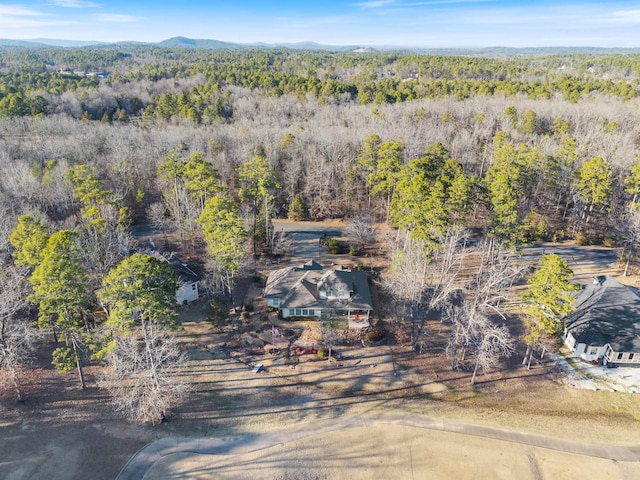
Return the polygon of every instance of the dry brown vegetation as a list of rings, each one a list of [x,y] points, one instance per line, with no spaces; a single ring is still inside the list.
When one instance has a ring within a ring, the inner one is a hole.
[[[311,353],[296,353],[293,345],[320,346],[320,332],[316,322],[284,322],[265,310],[258,283],[248,282],[245,300],[253,299],[254,311],[246,320],[239,313],[229,324],[216,327],[205,321],[206,309],[201,302],[181,311],[184,329],[178,336],[189,357],[186,373],[193,387],[189,400],[170,421],[155,427],[135,426],[115,415],[104,392],[97,388],[94,377],[98,367],[87,368],[88,390],[78,391],[73,374],[58,375],[50,365],[46,351],[40,351],[36,367],[25,380],[26,403],[17,405],[7,396],[0,401],[3,435],[0,444],[5,459],[0,464],[0,475],[5,478],[78,478],[89,474],[94,478],[113,478],[129,457],[149,441],[168,436],[247,437],[309,423],[345,418],[366,412],[392,413],[443,418],[598,444],[637,445],[640,407],[634,395],[573,389],[563,384],[549,356],[529,370],[521,366],[519,354],[504,360],[498,368],[478,377],[476,385],[470,385],[471,370],[453,371],[445,352],[448,329],[435,318],[426,323],[428,346],[420,356],[408,344],[404,328],[396,321],[388,321],[389,342],[381,347],[363,348],[352,333],[335,347],[342,358],[334,364]],[[274,340],[270,324],[275,323],[285,335]],[[256,375],[250,368],[259,361],[266,368]],[[578,273],[587,274],[587,265]],[[511,328],[519,328],[515,318]],[[268,353],[275,346],[277,354]]]

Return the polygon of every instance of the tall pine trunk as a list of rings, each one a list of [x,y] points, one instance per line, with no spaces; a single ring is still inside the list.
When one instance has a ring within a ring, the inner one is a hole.
[[[77,346],[77,343],[75,338],[72,339],[72,344],[74,352],[76,359],[76,364],[81,385],[81,389],[85,390],[86,386],[86,385],[82,367],[80,357]]]

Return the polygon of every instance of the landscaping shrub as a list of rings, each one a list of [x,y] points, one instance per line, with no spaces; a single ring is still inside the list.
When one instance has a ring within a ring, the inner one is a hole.
[[[368,343],[374,343],[379,341],[385,338],[387,334],[385,329],[382,326],[378,325],[368,330],[364,335],[363,340]]]
[[[592,244],[592,241],[588,233],[584,232],[585,231],[581,231],[576,234],[575,239],[576,243],[581,246],[588,246]]]
[[[210,323],[215,326],[222,326],[228,323],[229,317],[229,309],[227,304],[223,299],[217,298],[211,302],[210,306],[210,310],[206,320]]]
[[[533,210],[526,217],[524,221],[523,234],[526,241],[542,241],[548,239],[548,227],[544,218]]]
[[[340,246],[338,240],[334,238],[330,238],[326,239],[325,244],[327,247],[329,253],[332,254],[338,254],[340,249]]]

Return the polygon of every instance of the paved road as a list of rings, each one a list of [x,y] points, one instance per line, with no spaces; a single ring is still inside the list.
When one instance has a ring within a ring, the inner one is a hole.
[[[338,237],[342,235],[341,228],[320,223],[314,222],[291,222],[284,220],[274,220],[274,228],[278,231],[283,231],[288,233],[291,240],[291,249],[288,253],[288,257],[299,263],[312,259],[317,261],[322,264],[323,256],[327,253],[325,248],[320,248],[319,239],[325,234],[329,237]]]
[[[238,455],[256,451],[317,435],[323,436],[328,433],[353,428],[371,427],[381,425],[399,425],[472,436],[514,443],[596,458],[607,459],[617,462],[640,462],[640,445],[624,446],[595,445],[500,429],[412,415],[367,414],[342,419],[322,422],[306,423],[299,427],[275,432],[259,436],[226,441],[218,438],[185,438],[171,437],[159,440],[140,450],[125,466],[116,479],[121,480],[140,480],[160,460],[167,461],[169,456],[176,455],[176,459],[184,460],[185,455]]]
[[[537,262],[543,255],[553,253],[557,254],[566,260],[570,268],[575,271],[582,270],[588,272],[577,276],[576,280],[582,283],[591,283],[591,276],[609,274],[615,265],[621,249],[610,248],[595,246],[582,246],[544,243],[539,243],[523,249],[522,252],[523,259],[533,262]]]

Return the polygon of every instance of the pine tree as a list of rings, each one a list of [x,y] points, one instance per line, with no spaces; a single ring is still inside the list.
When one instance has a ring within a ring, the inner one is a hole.
[[[288,218],[293,221],[304,221],[306,218],[306,208],[303,200],[300,194],[296,194],[293,199],[289,207],[288,212]]]
[[[18,224],[9,235],[9,241],[14,248],[13,256],[16,264],[22,264],[34,267],[42,261],[42,253],[46,245],[49,236],[45,227],[42,223],[31,215],[23,215],[18,218]]]
[[[53,353],[53,363],[59,371],[63,373],[77,367],[82,389],[86,388],[82,366],[85,346],[85,338],[88,332],[86,319],[88,306],[87,289],[87,276],[80,265],[81,253],[76,243],[77,233],[67,230],[62,230],[51,235],[42,253],[42,261],[37,265],[29,279],[34,292],[30,297],[31,301],[38,304],[38,325],[40,329],[53,328],[55,339],[58,333],[67,346],[57,348]]]
[[[533,348],[543,335],[552,337],[562,331],[562,319],[574,310],[573,299],[570,292],[579,290],[579,286],[568,281],[574,275],[566,261],[557,254],[549,254],[544,256],[539,260],[537,269],[533,276],[528,280],[529,289],[521,295],[524,313],[524,321],[527,332],[525,340],[529,347],[526,354],[532,355]]]
[[[244,254],[244,243],[246,236],[242,220],[236,213],[236,209],[231,201],[220,196],[214,196],[207,201],[203,210],[197,221],[202,227],[204,239],[207,244],[214,271],[213,280],[221,290],[225,290],[230,294],[234,284],[234,278],[240,269],[240,263]]]
[[[583,164],[578,173],[578,191],[584,203],[584,208],[582,214],[582,219],[586,225],[595,212],[593,210],[605,208],[612,193],[611,167],[602,157],[596,156]]]

